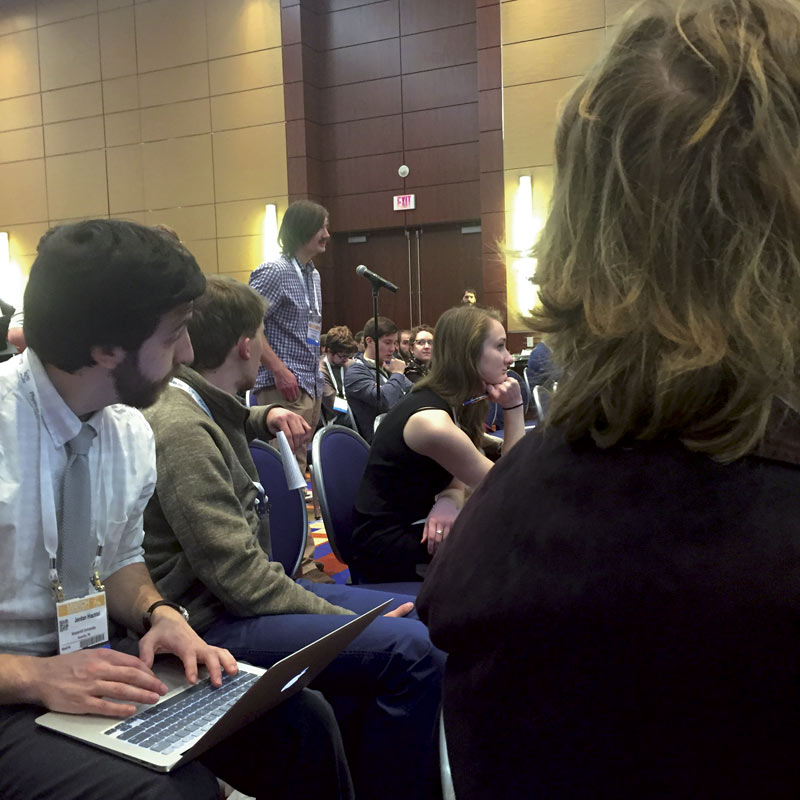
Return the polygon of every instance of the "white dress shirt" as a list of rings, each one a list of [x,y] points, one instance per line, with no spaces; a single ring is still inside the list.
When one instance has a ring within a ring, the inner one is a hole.
[[[37,356],[28,348],[23,354],[0,364],[0,652],[50,656],[57,651],[55,602],[49,579],[49,557],[45,542],[45,529],[60,516],[61,488],[67,457],[65,443],[78,434],[82,424],[56,391]],[[103,579],[130,563],[142,562],[143,511],[156,485],[154,442],[151,429],[140,412],[127,406],[113,405],[98,411],[89,420],[98,432],[88,454],[92,488],[92,517],[95,537],[104,544],[100,572]],[[87,563],[87,593],[91,566]]]

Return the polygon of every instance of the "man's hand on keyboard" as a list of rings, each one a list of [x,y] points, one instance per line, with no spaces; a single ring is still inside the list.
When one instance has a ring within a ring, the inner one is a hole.
[[[154,611],[152,628],[139,641],[139,656],[148,668],[152,666],[155,654],[170,653],[179,657],[183,664],[187,680],[194,684],[198,677],[198,663],[204,664],[208,672],[212,684],[217,687],[221,685],[222,670],[233,676],[238,670],[235,660],[228,650],[209,645],[200,638],[178,612],[164,605]]]
[[[31,658],[28,667],[28,684],[24,700],[42,705],[51,710],[79,714],[90,713],[113,717],[128,717],[136,711],[134,703],[155,703],[168,689],[142,661],[134,656],[108,649],[81,650],[65,655]],[[112,698],[123,703],[113,702],[106,698]]]

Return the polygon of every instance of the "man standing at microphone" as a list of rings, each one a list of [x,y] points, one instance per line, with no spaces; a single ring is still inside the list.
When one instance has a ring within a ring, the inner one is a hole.
[[[264,319],[267,343],[253,391],[259,405],[279,404],[301,415],[314,430],[319,420],[323,385],[319,370],[322,297],[320,276],[311,259],[325,252],[330,235],[328,230],[329,218],[327,210],[318,204],[305,199],[291,204],[285,212],[278,235],[282,255],[275,261],[262,264],[251,273],[249,285],[266,298],[268,304]],[[300,571],[304,578],[333,582],[316,568],[313,561],[313,539],[309,535]],[[304,444],[294,452],[301,470],[306,472],[306,448]]]

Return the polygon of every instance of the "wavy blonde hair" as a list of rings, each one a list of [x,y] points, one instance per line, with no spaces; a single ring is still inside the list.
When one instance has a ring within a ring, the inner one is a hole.
[[[793,391],[800,343],[800,6],[788,0],[698,0],[690,2],[643,2],[630,13],[610,51],[567,101],[556,137],[557,174],[552,210],[537,247],[541,308],[533,312],[532,327],[543,332],[563,373],[547,422],[564,428],[572,439],[589,433],[602,448],[631,436],[645,440],[675,434],[688,447],[726,463],[752,450],[762,438],[774,396]]]

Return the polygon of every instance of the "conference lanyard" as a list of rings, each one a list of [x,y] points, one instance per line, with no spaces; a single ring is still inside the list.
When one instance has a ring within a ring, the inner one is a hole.
[[[303,287],[305,296],[309,311],[318,317],[321,316],[320,309],[321,304],[317,296],[316,289],[313,278],[313,270],[308,276],[311,280],[311,292],[309,289],[306,277],[296,258],[293,258],[292,261],[301,283]],[[314,299],[314,304],[311,303],[311,295]]]
[[[32,407],[38,423],[39,436],[40,484],[40,503],[44,545],[49,559],[49,568],[48,579],[58,602],[63,601],[63,591],[57,567],[59,536],[55,499],[51,476],[51,464],[46,439],[46,432],[43,421],[37,387],[29,366],[25,365],[20,373],[21,382],[27,386],[26,398]],[[96,526],[97,546],[95,557],[88,578],[98,593],[103,589],[99,576],[105,533],[100,526]]]
[[[340,365],[339,369],[340,373],[340,383],[336,384],[336,393],[338,397],[345,398],[344,389],[344,367]],[[328,368],[329,373],[332,377],[334,376],[333,367],[330,363],[327,355],[323,358]],[[341,390],[338,388],[341,384]],[[333,383],[336,383],[335,379]]]

